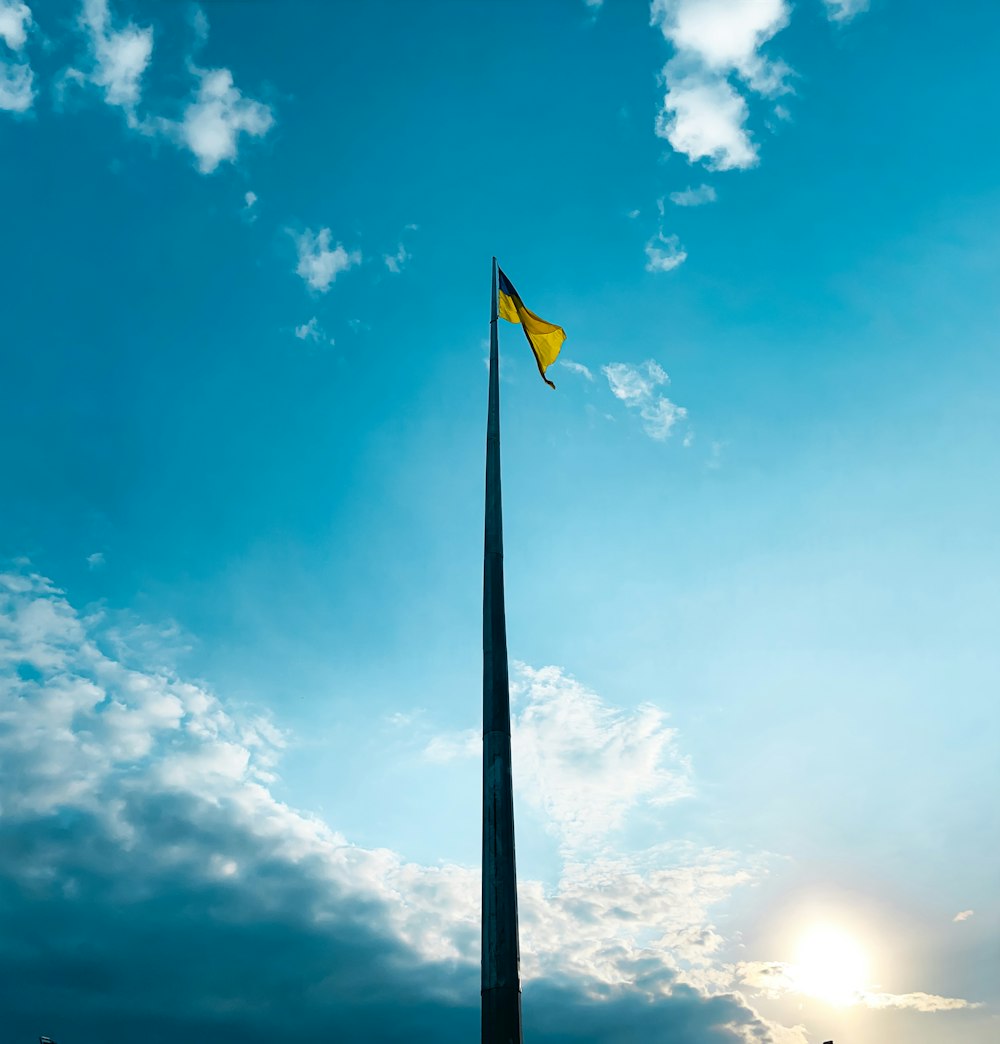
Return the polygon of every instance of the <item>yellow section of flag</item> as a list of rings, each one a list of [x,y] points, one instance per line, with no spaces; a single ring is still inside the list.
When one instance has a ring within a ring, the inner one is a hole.
[[[509,322],[521,325],[534,355],[540,373],[545,383],[554,389],[555,385],[546,377],[546,370],[555,361],[566,338],[565,331],[559,326],[545,321],[525,307],[520,297],[504,273],[498,269],[498,315]]]

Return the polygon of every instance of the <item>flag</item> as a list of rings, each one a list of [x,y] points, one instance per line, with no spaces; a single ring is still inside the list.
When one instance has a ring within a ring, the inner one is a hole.
[[[555,360],[566,337],[564,329],[542,319],[525,307],[520,297],[504,273],[498,269],[498,315],[511,323],[521,324],[534,356],[540,373],[545,383],[554,389],[555,385],[546,376],[546,370]]]

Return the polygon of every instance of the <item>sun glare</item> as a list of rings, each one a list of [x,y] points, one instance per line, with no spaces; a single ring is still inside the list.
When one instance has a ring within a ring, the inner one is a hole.
[[[869,984],[869,960],[863,948],[847,933],[833,926],[821,925],[813,928],[804,936],[799,944],[794,972],[795,987],[798,991],[837,1006],[852,1005]]]

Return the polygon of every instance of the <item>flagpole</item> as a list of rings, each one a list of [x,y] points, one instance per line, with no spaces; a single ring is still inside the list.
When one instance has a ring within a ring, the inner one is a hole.
[[[483,789],[482,882],[482,1044],[522,1044],[518,925],[514,838],[509,687],[504,598],[500,459],[497,264],[494,256],[492,264],[489,383],[486,464],[483,626]]]

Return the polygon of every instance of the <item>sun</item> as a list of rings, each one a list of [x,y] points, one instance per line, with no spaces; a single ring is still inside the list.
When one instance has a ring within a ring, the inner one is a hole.
[[[859,996],[869,985],[869,961],[866,953],[856,940],[846,932],[832,925],[817,925],[808,931],[801,939],[792,971],[796,989],[800,992],[837,1006],[847,1006],[856,1002]]]

